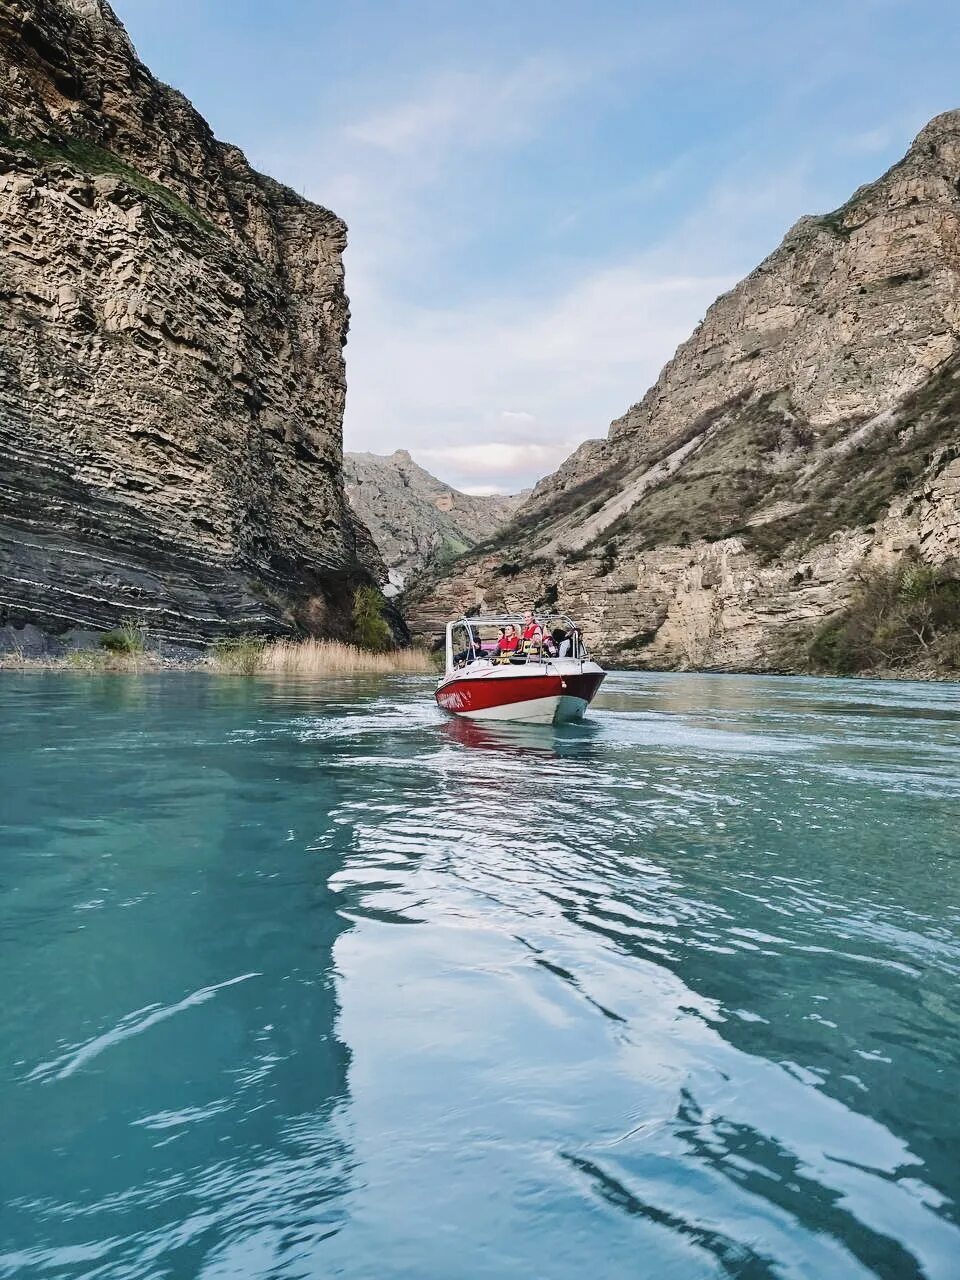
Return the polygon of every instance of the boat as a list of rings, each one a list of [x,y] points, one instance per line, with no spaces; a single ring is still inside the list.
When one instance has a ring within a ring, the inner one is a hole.
[[[447,624],[445,636],[445,669],[434,694],[440,709],[471,720],[517,721],[532,724],[556,724],[582,719],[607,674],[602,667],[590,658],[578,628],[566,615],[550,615],[536,619],[543,631],[562,629],[568,640],[566,656],[549,656],[539,644],[528,642],[512,655],[497,654],[497,640],[501,631],[513,626],[522,637],[523,622],[519,615],[502,614],[460,618]]]

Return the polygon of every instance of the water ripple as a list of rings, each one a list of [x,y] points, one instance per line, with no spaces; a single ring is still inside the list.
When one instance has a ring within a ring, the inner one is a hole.
[[[0,1173],[16,1189],[0,1222],[0,1273],[122,1280],[158,1276],[509,1280],[576,1277],[922,1277],[952,1280],[960,1250],[956,1099],[960,1083],[960,1021],[955,996],[960,960],[960,688],[867,682],[613,675],[590,724],[559,729],[493,728],[444,719],[431,702],[429,679],[299,682],[47,679],[0,684],[0,733],[13,742],[3,802],[2,961],[11,997],[0,1015],[11,1066],[0,1077],[6,1128]]]

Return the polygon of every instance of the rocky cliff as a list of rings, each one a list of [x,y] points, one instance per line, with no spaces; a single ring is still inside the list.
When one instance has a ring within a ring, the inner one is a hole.
[[[349,321],[341,257],[347,232],[337,217],[251,169],[239,149],[219,141],[183,96],[153,79],[103,0],[2,0],[0,21],[0,626],[38,625],[52,632],[112,626],[124,618],[142,618],[154,636],[193,641],[225,632],[343,631],[353,587],[384,571],[372,543],[346,504],[342,480],[343,347]]]
[[[567,610],[581,619],[594,644],[609,656],[638,665],[746,669],[789,666],[790,646],[847,605],[860,575],[871,565],[891,564],[907,552],[940,566],[960,555],[960,111],[934,118],[899,164],[829,215],[802,218],[769,257],[732,291],[717,300],[641,401],[613,424],[605,440],[587,442],[533,492],[499,542],[459,561],[444,579],[423,584],[410,604],[415,631],[431,632],[448,613],[466,608],[517,608],[532,600]]]
[[[522,496],[470,496],[446,484],[416,464],[405,449],[386,456],[369,453],[347,453],[344,459],[345,489],[351,505],[376,542],[389,573],[388,591],[396,592],[428,566],[442,566],[495,535],[516,510]]]

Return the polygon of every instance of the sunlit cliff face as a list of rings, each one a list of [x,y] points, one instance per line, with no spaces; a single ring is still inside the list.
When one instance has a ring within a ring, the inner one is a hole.
[[[653,666],[791,667],[811,629],[845,605],[865,567],[894,565],[906,553],[942,566],[960,553],[960,435],[957,387],[960,316],[960,111],[933,119],[898,165],[831,214],[800,219],[777,250],[735,288],[719,298],[642,399],[612,425],[607,439],[588,442],[537,486],[493,547],[421,585],[410,602],[415,628],[429,634],[444,615],[471,607],[514,609],[544,599],[582,619],[591,645],[623,662]]]

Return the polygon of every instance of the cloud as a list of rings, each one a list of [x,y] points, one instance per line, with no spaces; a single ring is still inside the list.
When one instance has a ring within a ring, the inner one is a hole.
[[[412,96],[382,108],[344,129],[345,139],[421,163],[426,156],[444,149],[468,150],[515,145],[534,137],[538,124],[550,107],[585,79],[586,71],[556,58],[532,57],[504,70],[448,70],[437,75]]]
[[[502,67],[432,72],[413,89],[324,135],[313,153],[302,150],[303,188],[347,217],[350,234],[346,263],[352,318],[347,357],[346,447],[388,453],[401,444],[449,483],[519,490],[550,471],[583,439],[604,434],[608,423],[640,398],[712,302],[769,251],[800,213],[815,210],[820,202],[809,178],[810,158],[793,153],[765,164],[748,151],[705,184],[701,197],[641,251],[606,258],[602,242],[589,239],[585,257],[543,261],[542,273],[513,285],[492,280],[470,257],[478,231],[473,209],[457,207],[450,193],[465,170],[485,173],[494,153],[516,165],[525,149],[599,73],[597,68],[539,56]],[[633,197],[648,178],[655,189],[693,164],[681,153],[646,173],[625,175]],[[582,219],[582,209],[559,207],[554,220]],[[877,145],[880,137],[857,139],[855,148]]]
[[[506,496],[508,492],[507,488],[500,486],[482,484],[476,485],[465,484],[460,486],[460,491],[471,496]]]
[[[388,92],[377,107],[332,127],[327,120],[319,121],[314,136],[298,136],[295,147],[278,139],[267,154],[254,157],[268,172],[279,172],[299,191],[344,216],[349,228],[348,268],[353,280],[365,273],[421,282],[442,249],[454,247],[474,232],[469,216],[450,208],[451,192],[498,157],[504,157],[535,141],[561,106],[587,87],[598,70],[585,58],[569,59],[541,53],[504,64],[435,70],[392,98]]]
[[[605,433],[607,424],[640,396],[730,277],[703,267],[703,252],[673,253],[664,245],[622,260],[562,262],[533,281],[498,287],[467,262],[459,236],[469,241],[476,229],[449,204],[459,174],[489,164],[495,152],[516,165],[523,150],[606,69],[584,57],[574,62],[540,55],[501,66],[435,71],[409,91],[319,136],[314,148],[299,152],[300,188],[344,214],[350,231],[346,263],[352,318],[347,352],[346,448],[388,452],[402,444],[450,484],[484,484],[516,492],[555,468],[584,437]],[[443,288],[443,268],[448,261],[461,271],[455,287]],[[292,156],[271,166],[289,174]],[[457,448],[491,445],[469,455]]]
[[[871,155],[885,150],[890,146],[894,130],[886,126],[882,126],[839,137],[835,147],[839,154],[861,155]]]
[[[464,481],[456,486],[468,493],[515,492],[524,485],[511,484],[515,477],[546,474],[555,469],[570,451],[571,443],[566,441],[553,444],[493,441],[479,444],[436,447],[422,447],[416,450],[417,461],[429,470],[440,470],[447,474],[453,474]]]
[[[357,334],[348,347],[347,447],[387,451],[402,440],[426,467],[457,486],[481,479],[514,492],[555,469],[583,438],[604,434],[609,421],[637,401],[713,299],[733,282],[731,276],[664,274],[659,263],[641,258],[590,271],[561,290],[537,296],[488,296],[456,308],[432,308],[399,301],[372,286],[354,293]],[[522,410],[504,408],[505,404],[527,406]]]
[[[507,470],[522,465],[537,465],[550,462],[562,446],[525,443],[488,442],[480,444],[424,448],[419,450],[420,455],[426,458],[454,463],[466,474],[486,475],[498,471]]]

